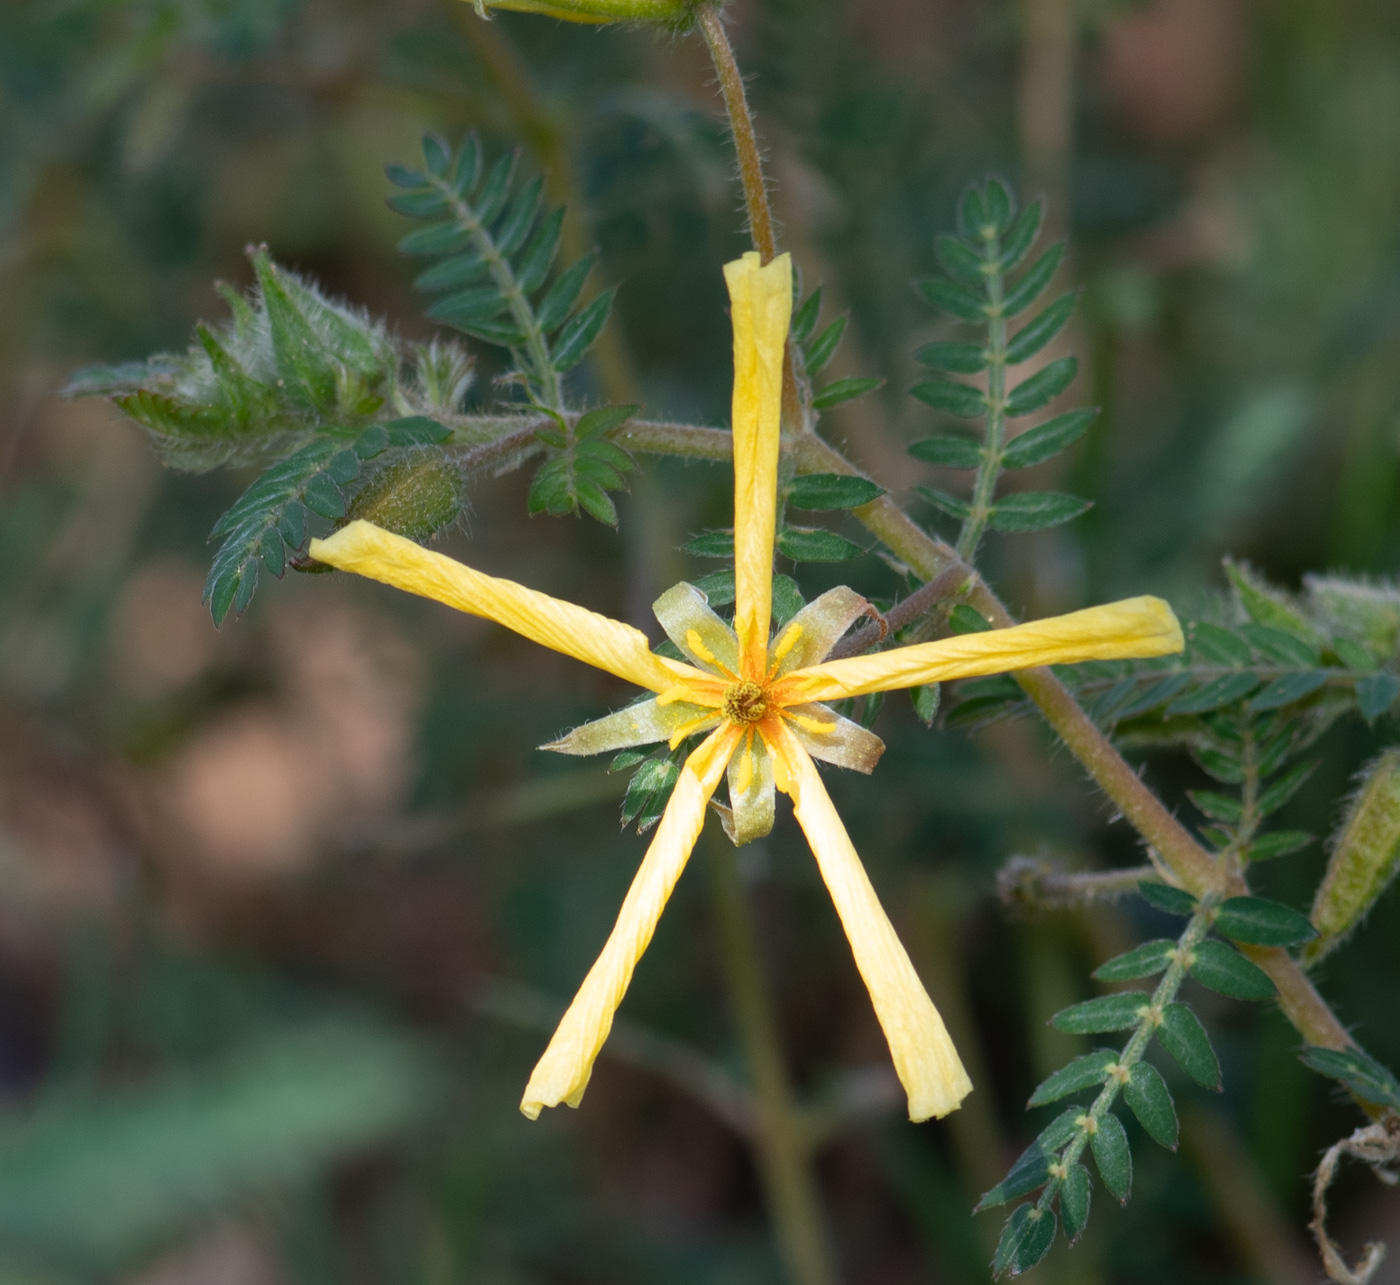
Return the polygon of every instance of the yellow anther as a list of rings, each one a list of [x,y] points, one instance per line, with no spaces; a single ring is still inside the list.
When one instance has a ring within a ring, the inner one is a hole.
[[[836,721],[827,722],[804,715],[797,714],[785,710],[783,716],[807,732],[818,735],[827,735],[832,733],[837,729]]]
[[[768,706],[766,689],[749,679],[732,685],[724,694],[723,708],[725,716],[736,723],[751,724],[759,721],[766,715]]]

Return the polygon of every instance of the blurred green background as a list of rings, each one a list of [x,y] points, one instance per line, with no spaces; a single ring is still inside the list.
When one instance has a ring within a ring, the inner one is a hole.
[[[723,424],[730,376],[720,263],[744,248],[718,102],[699,42],[508,15],[486,25],[455,0],[4,0],[0,33],[0,1283],[759,1283],[781,1279],[748,1147],[698,1094],[684,1047],[743,1077],[718,956],[708,832],[638,974],[582,1109],[527,1123],[515,1109],[528,1070],[605,935],[645,841],[616,829],[622,779],[532,748],[628,698],[620,685],[478,622],[338,576],[270,581],[246,617],[215,631],[200,603],[209,528],[249,476],[169,474],[107,405],[55,396],[73,367],[184,347],[196,319],[223,317],[214,279],[247,285],[250,242],[420,338],[431,334],[393,244],[409,225],[385,207],[384,162],[412,160],[424,128],[522,145],[621,294],[585,384],[656,416]],[[785,245],[853,323],[833,373],[885,375],[884,392],[830,414],[822,427],[900,495],[932,473],[902,453],[931,417],[907,396],[914,347],[940,329],[911,291],[964,183],[992,170],[1049,199],[1085,296],[1071,340],[1085,366],[1071,396],[1105,413],[1048,480],[1094,498],[1091,514],[1064,530],[990,541],[986,566],[1016,611],[1033,615],[1150,590],[1190,612],[1220,593],[1225,550],[1291,587],[1310,569],[1391,575],[1400,551],[1400,9],[1381,0],[741,0],[728,10],[770,157]],[[928,732],[894,699],[876,727],[891,747],[872,781],[831,780],[857,846],[967,1058],[979,1091],[946,1123],[903,1122],[880,1034],[809,856],[790,822],[740,854],[797,1083],[844,1113],[818,1168],[845,1281],[981,1283],[1001,1219],[967,1212],[1043,1122],[1021,1110],[1034,1083],[1082,1043],[1043,1026],[1050,1012],[1091,992],[1087,971],[1160,923],[1141,905],[1018,921],[995,902],[994,872],[1017,852],[1094,868],[1140,860],[1131,835],[1033,721]],[[1306,1173],[1355,1113],[1295,1060],[1296,1036],[1277,1014],[1196,993],[1226,1066],[1223,1100],[1183,1086],[1181,1155],[1140,1149],[1136,1199],[1038,1269],[1045,1282],[1309,1282],[1319,1275],[1306,1235]],[[713,569],[676,551],[691,533],[728,519],[727,469],[654,460],[621,503],[622,528],[526,516],[523,476],[478,480],[452,553],[644,626],[662,588]],[[1400,909],[1392,894],[1321,977],[1338,1013],[1383,1061],[1400,1062]],[[1329,731],[1320,769],[1282,819],[1325,838],[1353,772],[1396,732],[1388,723]],[[1395,1194],[1350,1174],[1333,1205],[1342,1239],[1400,1238]],[[1305,907],[1323,862],[1322,843],[1268,868],[1261,890]],[[1175,806],[1200,776],[1184,759],[1155,757],[1149,775]],[[892,575],[873,554],[844,568],[858,589],[889,593]]]

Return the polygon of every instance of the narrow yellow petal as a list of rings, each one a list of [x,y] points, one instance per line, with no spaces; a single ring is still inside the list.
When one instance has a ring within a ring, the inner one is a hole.
[[[538,643],[659,693],[683,685],[689,676],[709,678],[686,666],[652,654],[646,635],[632,627],[576,605],[483,573],[364,521],[353,521],[326,540],[312,540],[309,552],[317,561],[371,578],[501,624]]]
[[[771,617],[771,591],[784,351],[791,311],[791,261],[785,253],[762,267],[758,254],[751,252],[723,267],[733,308],[734,378],[732,402],[736,598],[735,630],[739,638],[744,677],[762,681]]]
[[[916,1121],[946,1115],[957,1108],[972,1086],[946,1028],[882,908],[860,860],[810,758],[787,728],[782,728],[773,746],[786,769],[779,784],[792,797],[796,816],[807,837],[852,948],[856,962],[888,1042],[894,1065],[908,1098],[909,1119]]]
[[[822,701],[1039,666],[1102,659],[1145,658],[1177,653],[1185,646],[1181,628],[1169,605],[1159,598],[1144,596],[999,630],[964,635],[863,656],[832,661],[795,671],[775,685],[774,698],[785,704],[800,701]]]
[[[613,931],[530,1077],[519,1109],[532,1120],[546,1107],[580,1104],[594,1062],[610,1030],[614,1013],[630,982],[635,965],[649,943],[663,909],[703,827],[706,808],[742,732],[730,723],[716,730],[687,760],[651,843],[622,906]]]

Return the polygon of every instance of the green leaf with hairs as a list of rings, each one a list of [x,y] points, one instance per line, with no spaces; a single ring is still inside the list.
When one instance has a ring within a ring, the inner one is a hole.
[[[1179,1125],[1172,1095],[1160,1073],[1146,1061],[1139,1061],[1133,1066],[1130,1078],[1123,1086],[1123,1095],[1125,1102],[1146,1131],[1160,1145],[1174,1151],[1178,1147]]]

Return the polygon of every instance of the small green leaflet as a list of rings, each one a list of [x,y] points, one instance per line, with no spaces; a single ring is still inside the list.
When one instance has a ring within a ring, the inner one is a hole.
[[[1112,982],[1132,980],[1155,975],[1165,970],[1171,961],[1171,956],[1176,943],[1166,938],[1147,942],[1106,962],[1093,972],[1092,976],[1099,981]]]
[[[1400,1111],[1400,1082],[1390,1070],[1358,1048],[1336,1050],[1310,1046],[1300,1054],[1300,1059],[1311,1069],[1325,1076],[1337,1080],[1358,1096],[1369,1102]]]
[[[1359,711],[1369,724],[1391,709],[1400,693],[1400,679],[1388,672],[1380,672],[1355,681],[1355,693]]]
[[[982,459],[981,443],[971,437],[953,436],[936,436],[913,443],[908,449],[911,456],[929,463],[951,468],[972,470],[978,468]]]
[[[1059,1199],[1060,1214],[1066,1237],[1072,1247],[1077,1241],[1087,1223],[1091,1201],[1091,1178],[1085,1165],[1077,1163],[1071,1166],[1061,1187]]]
[[[786,496],[788,504],[797,508],[809,510],[828,510],[853,509],[869,503],[885,493],[883,488],[863,477],[827,473],[797,476],[788,486]]]
[[[1152,998],[1144,992],[1128,991],[1103,996],[1073,1005],[1058,1012],[1050,1020],[1050,1024],[1060,1030],[1075,1034],[1112,1032],[1133,1027],[1140,1021]]]
[[[985,632],[994,628],[989,621],[969,605],[960,603],[953,608],[949,616],[949,624],[953,633],[958,634]]]
[[[1155,1033],[1158,1040],[1183,1070],[1204,1087],[1217,1091],[1222,1087],[1219,1064],[1206,1032],[1193,1011],[1183,1003],[1178,1002],[1167,1005],[1162,1014],[1162,1020]]]
[[[1082,437],[1098,414],[1098,408],[1084,408],[1059,415],[1014,437],[1003,450],[1002,465],[1009,469],[1029,467],[1052,457],[1064,450]]]
[[[1045,1079],[1034,1091],[1027,1103],[1028,1109],[1048,1104],[1087,1088],[1101,1085],[1108,1076],[1109,1070],[1118,1060],[1118,1051],[1111,1049],[1101,1049],[1077,1058]]]
[[[828,409],[865,395],[881,387],[885,381],[877,377],[847,377],[833,382],[817,391],[812,400],[813,408],[819,410]]]
[[[1254,896],[1243,896],[1225,899],[1216,911],[1216,926],[1223,935],[1254,944],[1273,946],[1290,946],[1303,943],[1317,936],[1316,930],[1306,916],[1282,903]]]
[[[1194,914],[1198,905],[1197,900],[1190,893],[1167,884],[1146,881],[1138,884],[1139,894],[1153,907],[1166,913],[1184,917]]]
[[[1130,1195],[1132,1177],[1132,1159],[1126,1132],[1117,1116],[1111,1112],[1105,1112],[1098,1120],[1097,1130],[1091,1134],[1090,1145],[1104,1186],[1125,1205]]]
[[[1271,998],[1275,991],[1273,983],[1265,972],[1225,943],[1213,940],[1204,940],[1196,947],[1190,963],[1190,972],[1202,984],[1220,993],[1243,1000],[1262,1000]]]
[[[1004,532],[1026,532],[1044,529],[1065,523],[1083,514],[1092,506],[1091,502],[1069,494],[1053,492],[1019,492],[1006,495],[997,500],[987,522],[993,529]]]
[[[682,551],[697,557],[734,559],[734,536],[732,530],[713,530],[702,533],[680,547]]]
[[[925,344],[915,352],[915,361],[930,369],[960,374],[978,374],[988,366],[988,356],[985,348],[978,344],[941,342]]]
[[[804,562],[834,562],[847,560],[864,552],[860,546],[841,536],[825,530],[785,526],[777,532],[776,545],[779,552],[793,561]]]
[[[1051,362],[1013,389],[1007,398],[1005,407],[1007,415],[1014,417],[1028,414],[1038,409],[1067,389],[1077,375],[1078,363],[1076,357],[1068,356]]]
[[[1175,1150],[1178,1142],[1179,1126],[1172,1095],[1157,1069],[1145,1061],[1139,1061],[1133,1067],[1130,1079],[1123,1087],[1124,1100],[1134,1115],[1153,1139],[1166,1148]]]
[[[982,391],[972,386],[944,380],[927,380],[914,385],[910,390],[911,395],[930,407],[959,417],[975,419],[985,416],[990,408]]]

